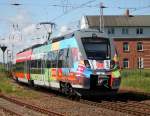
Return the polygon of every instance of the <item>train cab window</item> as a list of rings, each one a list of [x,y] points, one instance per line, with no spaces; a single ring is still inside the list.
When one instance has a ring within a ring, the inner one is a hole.
[[[88,59],[98,60],[102,60],[109,59],[110,57],[110,46],[109,39],[108,39],[101,38],[103,39],[98,38],[92,39],[88,38],[84,38],[86,39],[82,39],[83,45]]]

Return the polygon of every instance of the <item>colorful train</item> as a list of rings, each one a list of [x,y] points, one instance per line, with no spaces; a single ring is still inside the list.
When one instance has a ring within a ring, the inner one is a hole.
[[[100,93],[104,91],[117,91],[119,88],[121,80],[120,71],[118,65],[117,53],[113,43],[113,39],[109,38],[105,35],[97,30],[78,30],[74,32],[63,36],[54,38],[49,41],[42,44],[38,44],[24,50],[16,54],[16,62],[13,76],[16,81],[27,83],[32,86],[36,85],[37,86],[45,86],[57,90],[61,91],[62,93],[74,95],[74,94],[81,95],[85,93],[92,93],[96,92]]]

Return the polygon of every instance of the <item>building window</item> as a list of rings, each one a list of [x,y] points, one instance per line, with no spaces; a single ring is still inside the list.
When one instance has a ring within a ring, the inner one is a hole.
[[[143,34],[143,28],[137,28],[136,31],[137,34]]]
[[[129,61],[126,57],[124,60],[123,58],[123,68],[129,68]]]
[[[115,29],[113,28],[108,28],[108,34],[115,34]]]
[[[139,68],[144,68],[144,61],[142,57],[139,57],[137,63],[138,68],[141,69]]]
[[[124,52],[128,52],[129,50],[129,43],[128,42],[124,42],[123,45],[123,50]]]
[[[122,34],[128,34],[128,28],[122,28]]]
[[[143,46],[142,42],[138,42],[137,45],[137,51],[143,51]]]

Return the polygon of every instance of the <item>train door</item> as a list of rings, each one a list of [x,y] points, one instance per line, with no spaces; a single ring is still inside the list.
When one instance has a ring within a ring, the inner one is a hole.
[[[48,71],[46,67],[46,57],[45,59],[46,55],[44,55],[44,57],[41,61],[41,73],[42,79],[44,86],[49,86],[48,77]]]
[[[75,56],[73,58],[72,52],[72,48],[69,47],[67,50],[66,59],[66,63],[67,65],[66,66],[68,70],[68,78],[67,78],[70,83],[72,82],[73,79],[74,81],[74,75],[73,77],[71,73],[71,69],[73,66],[73,60]]]
[[[67,80],[71,78],[69,77],[72,63],[73,63],[71,55],[71,49],[69,46],[66,50],[65,48],[64,51],[63,58],[64,56],[63,61],[65,62],[62,63],[62,67],[66,68],[65,69],[65,75],[66,79],[65,80],[69,81]]]
[[[39,81],[39,83],[38,84],[42,86],[46,85],[44,83],[44,69],[43,60],[42,59],[38,59],[38,66],[37,64],[38,69]]]
[[[27,81],[30,80],[30,62],[29,61],[25,61],[24,64],[24,74]]]

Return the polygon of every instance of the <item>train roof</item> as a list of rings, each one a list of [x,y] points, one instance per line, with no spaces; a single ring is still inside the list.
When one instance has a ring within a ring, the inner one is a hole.
[[[32,46],[24,49],[22,51],[18,52],[18,54],[26,51],[34,48],[42,46],[44,44],[36,44]]]
[[[75,35],[79,34],[83,34],[83,32],[90,32],[99,33],[99,36],[104,37],[109,37],[104,33],[103,33],[96,29],[84,29],[80,30],[77,30],[71,33],[64,35],[52,38],[52,43],[65,39],[72,37]],[[89,35],[87,34],[86,34],[87,36]]]
[[[107,35],[103,33],[96,29],[83,29],[81,30],[77,30],[68,34],[56,37],[51,38],[51,40],[44,42],[46,43],[40,44],[36,44],[23,50],[20,52],[19,53],[25,52],[25,51],[39,47],[43,45],[45,45],[49,43],[52,43],[63,40],[64,39],[65,39],[75,36],[73,35],[77,35],[78,36],[83,34],[83,32],[88,32],[86,33],[91,32],[89,33],[94,32],[94,35],[96,33],[100,36],[105,38],[108,37]],[[85,35],[88,36],[88,34]]]

